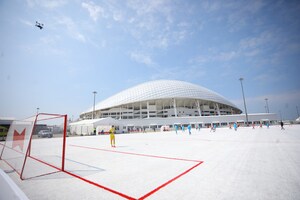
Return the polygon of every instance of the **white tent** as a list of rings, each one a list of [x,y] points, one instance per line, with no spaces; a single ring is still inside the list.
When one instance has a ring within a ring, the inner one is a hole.
[[[84,120],[76,122],[70,123],[70,130],[71,134],[82,135],[92,135],[97,126],[101,126],[105,125],[106,126],[110,126],[112,125],[117,126],[121,125],[121,122],[112,118],[99,118],[101,119],[96,119]]]

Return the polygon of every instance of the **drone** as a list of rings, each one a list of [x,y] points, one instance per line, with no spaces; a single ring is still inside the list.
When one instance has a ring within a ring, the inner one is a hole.
[[[39,28],[41,29],[39,30],[43,29],[44,24],[40,23],[37,21],[36,22],[35,26]]]

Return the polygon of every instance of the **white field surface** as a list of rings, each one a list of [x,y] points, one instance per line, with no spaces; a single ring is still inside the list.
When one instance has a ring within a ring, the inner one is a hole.
[[[213,132],[208,129],[192,130],[192,135],[189,135],[187,130],[183,133],[179,130],[177,136],[174,131],[166,132],[126,134],[116,135],[116,148],[111,148],[108,135],[77,137],[67,137],[66,161],[65,169],[94,183],[92,184],[63,172],[40,176],[21,181],[17,173],[13,171],[4,161],[0,160],[0,166],[24,192],[32,200],[55,199],[81,200],[86,199],[105,200],[114,199],[143,199],[163,200],[168,199],[216,200],[220,199],[237,200],[243,199],[256,200],[292,200],[300,199],[300,125],[290,126],[286,125],[284,130],[280,130],[280,126],[271,126],[268,130],[266,127],[253,129],[249,128],[240,128],[236,131],[228,128],[220,128]],[[50,145],[54,149],[60,145],[57,138],[46,138],[34,140],[35,147],[41,155],[46,155]],[[40,164],[31,166],[33,171],[41,169]],[[51,157],[59,157],[57,154]]]

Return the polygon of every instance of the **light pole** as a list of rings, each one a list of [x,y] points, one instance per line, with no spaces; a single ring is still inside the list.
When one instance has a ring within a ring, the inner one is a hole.
[[[282,115],[282,113],[280,109],[279,111],[281,122],[283,120]]]
[[[266,114],[267,113],[267,109],[266,106],[264,106],[265,110]]]
[[[239,79],[241,83],[241,85],[243,98],[245,111],[246,117],[246,126],[248,126],[248,117],[246,105],[245,99],[243,86],[242,81],[245,79],[241,78]]]
[[[296,106],[297,114],[299,119],[299,115],[298,106]]]
[[[95,91],[93,91],[94,97],[93,111],[92,115],[92,119],[94,119],[95,105],[95,99],[97,92]]]
[[[39,114],[39,109],[41,108],[37,107],[37,114]]]
[[[268,114],[269,112],[268,99],[269,98],[265,98],[266,104],[266,110]]]

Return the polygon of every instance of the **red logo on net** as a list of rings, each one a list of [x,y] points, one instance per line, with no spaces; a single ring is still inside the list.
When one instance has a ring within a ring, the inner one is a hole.
[[[25,127],[24,129],[20,134],[18,131],[14,130],[13,139],[12,148],[14,148],[18,146],[20,146],[18,147],[22,150],[20,151],[23,151],[24,142],[26,129]]]

